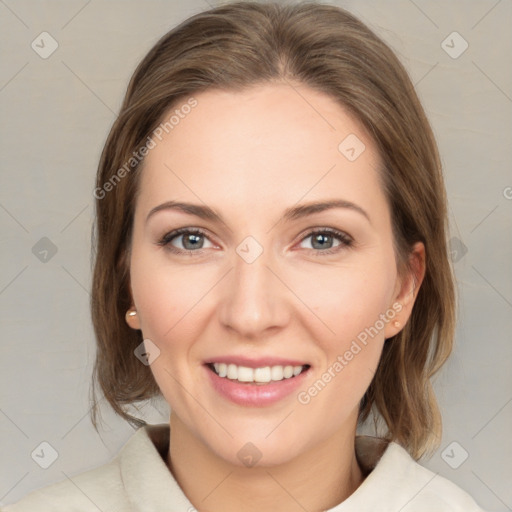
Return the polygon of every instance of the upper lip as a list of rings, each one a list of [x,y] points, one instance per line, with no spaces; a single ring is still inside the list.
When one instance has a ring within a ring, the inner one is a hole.
[[[301,366],[306,365],[309,363],[295,359],[289,359],[272,356],[265,356],[254,358],[244,356],[226,355],[222,356],[214,357],[206,361],[205,364],[221,363],[232,364],[252,368],[260,368],[270,366]]]

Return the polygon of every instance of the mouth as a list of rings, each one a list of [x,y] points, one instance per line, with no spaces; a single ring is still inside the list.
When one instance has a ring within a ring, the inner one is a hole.
[[[242,366],[231,363],[217,362],[206,363],[206,367],[212,372],[222,379],[226,379],[237,383],[249,385],[258,385],[260,386],[285,380],[291,380],[307,372],[310,368],[310,364],[296,365],[278,365],[255,367]]]

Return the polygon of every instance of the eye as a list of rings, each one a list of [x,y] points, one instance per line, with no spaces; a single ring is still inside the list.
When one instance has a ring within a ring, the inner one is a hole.
[[[331,228],[324,228],[324,229],[312,231],[309,233],[302,239],[301,243],[311,238],[310,247],[306,247],[307,249],[311,249],[318,253],[322,253],[322,255],[335,253],[345,248],[351,247],[354,241],[350,236],[345,233]],[[335,241],[339,242],[335,245]]]
[[[184,253],[201,252],[201,249],[211,247],[213,246],[202,230],[195,228],[180,228],[164,235],[157,245],[163,246],[176,253]],[[212,245],[204,247],[204,245],[206,240]],[[180,244],[180,246],[176,246],[175,242]]]
[[[165,247],[174,253],[183,254],[201,253],[202,249],[214,247],[203,230],[196,228],[180,228],[164,235],[156,245]],[[351,247],[354,242],[350,236],[340,231],[330,228],[322,228],[324,229],[312,231],[302,238],[301,243],[311,238],[310,247],[302,247],[312,250],[318,254],[326,255],[335,253],[345,248]],[[205,242],[209,243],[209,246],[205,246]]]

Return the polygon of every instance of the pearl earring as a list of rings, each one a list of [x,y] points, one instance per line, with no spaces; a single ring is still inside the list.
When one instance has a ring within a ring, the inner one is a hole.
[[[130,322],[130,319],[135,317],[137,315],[137,311],[133,309],[129,309],[131,310],[128,310],[125,316],[126,321],[129,325]]]
[[[395,321],[394,324],[395,327],[398,328],[399,328],[401,324],[400,323],[399,321]]]

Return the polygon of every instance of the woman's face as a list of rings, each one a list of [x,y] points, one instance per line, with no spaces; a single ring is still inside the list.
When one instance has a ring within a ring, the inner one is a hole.
[[[272,84],[237,92],[210,90],[196,95],[194,108],[174,107],[165,120],[178,108],[180,115],[153,139],[156,145],[146,156],[136,204],[130,266],[133,301],[138,314],[129,324],[141,329],[151,354],[156,344],[160,353],[149,366],[172,412],[193,435],[224,460],[240,465],[249,441],[261,456],[260,464],[278,464],[298,456],[342,430],[355,431],[359,403],[373,377],[385,339],[397,333],[409,313],[405,281],[397,276],[390,213],[379,179],[379,160],[375,146],[358,122],[328,96],[301,85]],[[335,207],[310,206],[338,201]],[[217,370],[226,377],[217,375],[210,363],[217,363]],[[171,203],[187,204],[183,207],[171,207]]]

